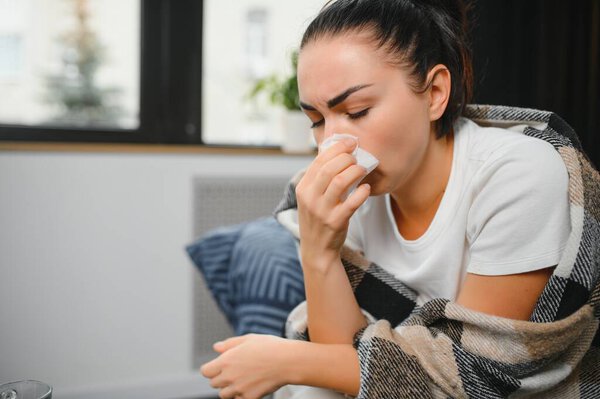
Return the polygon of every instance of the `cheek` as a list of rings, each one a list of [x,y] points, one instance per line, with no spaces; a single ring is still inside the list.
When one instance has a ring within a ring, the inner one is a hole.
[[[429,133],[430,125],[427,110],[427,103],[424,97],[416,96],[411,93],[405,93],[399,89],[403,93],[393,96],[388,96],[375,111],[372,116],[372,124],[373,130],[377,133],[379,144],[383,149],[399,146],[404,147],[409,146],[413,143],[416,144],[421,138]],[[403,86],[402,90],[407,90]]]
[[[380,163],[378,167],[379,173],[379,179],[386,180],[381,182],[387,187],[382,190],[389,190],[398,184],[413,172],[414,168],[419,164],[427,148],[430,128],[428,121],[422,118],[408,117],[403,118],[395,117],[386,124],[380,123],[373,132],[363,139],[364,144],[363,148],[371,153],[379,159]]]
[[[410,156],[416,149],[424,145],[429,131],[429,125],[426,120],[423,124],[421,118],[416,118],[412,116],[397,115],[389,111],[386,113],[379,113],[379,115],[374,115],[369,130],[365,135],[362,141],[366,150],[373,153],[376,157],[381,157],[387,160],[391,158],[396,160],[403,159]]]

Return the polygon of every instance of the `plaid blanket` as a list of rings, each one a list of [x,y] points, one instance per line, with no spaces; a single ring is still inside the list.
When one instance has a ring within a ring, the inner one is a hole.
[[[419,307],[415,303],[417,293],[356,251],[344,246],[341,253],[342,261],[360,307],[369,315],[369,324],[355,335],[354,345],[358,352],[361,378],[358,398],[492,398],[513,397],[600,398],[600,284],[600,176],[584,153],[575,132],[556,114],[537,110],[496,106],[470,105],[464,116],[480,124],[509,127],[551,143],[562,157],[569,173],[571,233],[561,259],[537,303],[529,321],[516,321],[475,312],[446,299],[434,299]],[[296,212],[295,186],[302,176],[301,171],[289,183],[284,197],[275,212],[277,219],[299,239]],[[287,338],[308,340],[305,306],[304,301],[288,317],[286,332]]]

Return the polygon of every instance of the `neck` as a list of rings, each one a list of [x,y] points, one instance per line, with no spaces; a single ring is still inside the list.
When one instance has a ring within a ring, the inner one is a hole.
[[[446,188],[450,176],[452,165],[454,141],[454,134],[453,132],[438,140],[434,138],[426,152],[421,163],[408,181],[399,188],[390,193],[395,216],[398,222],[407,223],[426,224],[425,228],[429,225],[438,208]]]

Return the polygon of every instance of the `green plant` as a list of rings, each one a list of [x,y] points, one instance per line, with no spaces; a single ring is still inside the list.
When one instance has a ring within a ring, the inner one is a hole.
[[[258,95],[262,93],[266,94],[271,104],[278,106],[282,106],[288,110],[301,110],[300,105],[297,81],[297,74],[298,52],[294,50],[291,55],[292,73],[289,77],[281,79],[276,75],[271,75],[256,81],[254,85],[248,94],[248,99],[255,100]]]

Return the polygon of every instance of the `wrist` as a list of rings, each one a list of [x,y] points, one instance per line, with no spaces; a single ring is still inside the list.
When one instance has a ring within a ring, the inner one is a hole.
[[[320,344],[302,341],[290,341],[288,348],[291,352],[288,356],[288,363],[283,366],[287,368],[288,384],[295,385],[304,385],[329,389],[357,397],[360,385],[360,366],[357,352],[352,345],[339,344],[335,345],[327,344]]]
[[[281,367],[286,377],[284,383],[292,385],[302,385],[304,380],[306,382],[306,371],[304,367],[304,363],[299,355],[306,349],[303,344],[307,343],[303,341],[293,340],[286,340],[287,344],[281,354],[281,358],[283,361]]]
[[[301,264],[304,271],[313,272],[311,271],[326,273],[332,268],[341,263],[341,260],[339,252],[335,253],[322,253],[318,255],[305,254],[301,253]]]

